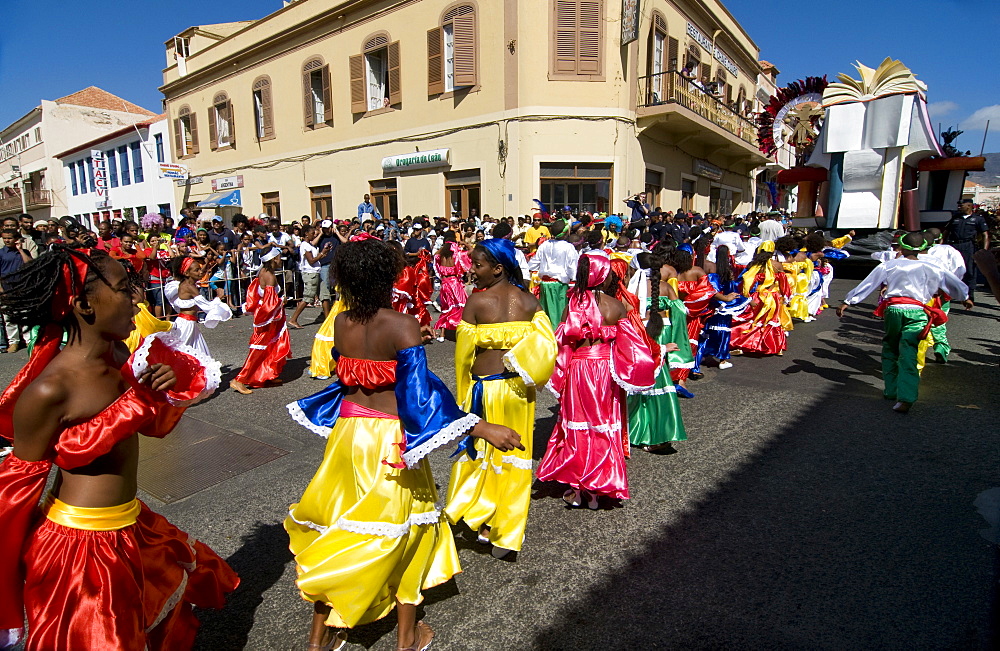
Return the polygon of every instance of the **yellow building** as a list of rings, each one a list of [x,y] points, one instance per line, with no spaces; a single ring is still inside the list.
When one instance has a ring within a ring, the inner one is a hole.
[[[168,41],[163,90],[173,131],[175,155],[192,176],[176,186],[178,204],[192,205],[223,189],[240,189],[242,212],[279,214],[286,222],[304,215],[351,219],[366,192],[384,215],[469,215],[472,210],[497,216],[527,213],[536,197],[553,207],[567,205],[579,210],[623,212],[623,197],[648,189],[652,205],[675,211],[679,206],[703,212],[747,212],[753,208],[755,169],[767,162],[758,152],[752,118],[759,74],[758,48],[719,1],[655,0],[632,3],[619,0],[299,0],[257,21],[193,27]],[[632,5],[642,5],[639,15],[630,15]]]

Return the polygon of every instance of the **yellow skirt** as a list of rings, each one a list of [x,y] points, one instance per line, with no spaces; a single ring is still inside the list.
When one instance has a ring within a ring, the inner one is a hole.
[[[130,352],[134,352],[141,344],[143,339],[147,336],[156,332],[163,332],[171,329],[171,323],[166,320],[157,318],[149,312],[147,305],[144,303],[138,303],[139,311],[136,315],[133,320],[135,327],[129,335],[125,342]]]
[[[530,491],[533,479],[532,464],[532,444],[535,410],[535,387],[525,387],[521,378],[512,378],[484,382],[484,420],[514,429],[520,436],[525,449],[501,452],[481,439],[475,439],[476,459],[472,460],[464,453],[453,465],[448,488],[445,513],[452,524],[464,519],[470,528],[477,531],[484,524],[490,527],[489,541],[497,547],[518,551],[522,548],[530,502]],[[466,398],[463,409],[469,410],[472,396]]]
[[[342,299],[338,298],[333,304],[328,315],[314,337],[314,341],[311,352],[310,371],[310,377],[331,377],[336,365],[332,360],[332,350],[334,346],[334,321],[336,316],[347,309]]]
[[[436,507],[437,493],[429,464],[424,460],[417,469],[396,468],[381,462],[385,459],[394,463],[400,461],[401,426],[399,420],[386,418],[350,417],[339,419],[331,432],[322,463],[298,503],[292,505],[284,524],[297,565],[297,584],[304,600],[327,603],[332,609],[326,623],[331,627],[348,628],[380,619],[391,612],[397,601],[407,604],[420,604],[423,590],[444,583],[461,571],[453,536]]]

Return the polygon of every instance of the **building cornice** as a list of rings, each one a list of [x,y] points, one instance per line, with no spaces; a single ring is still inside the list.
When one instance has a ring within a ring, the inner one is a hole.
[[[300,44],[285,48],[264,58],[268,60],[308,46],[355,26],[365,23],[377,16],[420,0],[400,0],[372,14],[366,15],[350,23],[345,22],[346,14],[368,6],[381,3],[385,0],[346,0],[316,15],[304,15],[303,19],[290,28],[281,32],[277,37],[262,32],[259,38],[229,55],[161,86],[158,90],[166,96],[188,92],[202,85],[231,75],[232,59],[241,59],[255,56],[274,48],[276,40],[286,42],[319,31],[317,35]],[[241,37],[246,38],[248,32],[289,11],[302,9],[300,3],[292,3],[203,49],[187,58],[188,63],[197,63],[197,57],[210,52],[214,49]],[[176,68],[175,64],[164,69],[163,74]],[[238,72],[246,71],[246,66]]]
[[[11,132],[19,130],[21,126],[29,121],[42,112],[41,105],[32,109],[22,117],[14,121],[0,132],[0,137],[5,143],[8,139],[8,136]]]

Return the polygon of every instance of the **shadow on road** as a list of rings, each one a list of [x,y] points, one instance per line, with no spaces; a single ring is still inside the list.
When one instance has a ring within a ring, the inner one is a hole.
[[[814,350],[815,357],[832,360],[847,369],[823,367],[797,358],[789,373],[815,373],[836,385],[810,401],[802,416],[771,436],[721,483],[708,487],[701,501],[664,526],[650,510],[650,536],[641,551],[624,558],[617,549],[594,550],[591,562],[608,563],[607,575],[581,599],[566,603],[551,615],[551,623],[534,638],[533,648],[541,650],[749,648],[753,649],[996,648],[996,548],[978,538],[982,522],[971,503],[980,492],[997,484],[998,447],[992,387],[1000,380],[994,357],[991,365],[961,363],[927,368],[921,388],[922,399],[908,416],[893,413],[877,388],[859,379],[879,368],[878,351],[833,344]],[[979,351],[967,351],[961,358],[987,362]],[[761,391],[760,408],[765,411],[770,397]],[[984,406],[968,410],[961,401]],[[840,330],[859,326],[845,323]]]
[[[254,624],[256,610],[263,601],[263,594],[280,579],[287,563],[292,562],[292,555],[288,548],[288,537],[281,524],[269,524],[257,523],[254,529],[242,539],[242,546],[226,560],[240,577],[240,585],[230,597],[225,608],[219,611],[207,610],[197,611],[201,624],[195,648],[220,651],[245,649],[249,633]],[[303,604],[302,618],[310,615],[309,609]]]

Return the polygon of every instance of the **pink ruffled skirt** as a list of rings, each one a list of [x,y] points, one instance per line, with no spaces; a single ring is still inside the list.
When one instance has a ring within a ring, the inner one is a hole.
[[[537,473],[540,481],[556,481],[590,493],[626,500],[629,496],[626,466],[626,453],[628,442],[627,419],[623,414],[623,392],[612,380],[610,365],[610,344],[603,343],[577,349],[568,365],[565,389],[560,399],[560,413]]]
[[[438,300],[441,310],[441,314],[435,325],[435,329],[456,329],[461,319],[467,297],[464,284],[458,276],[447,276],[443,278]]]

